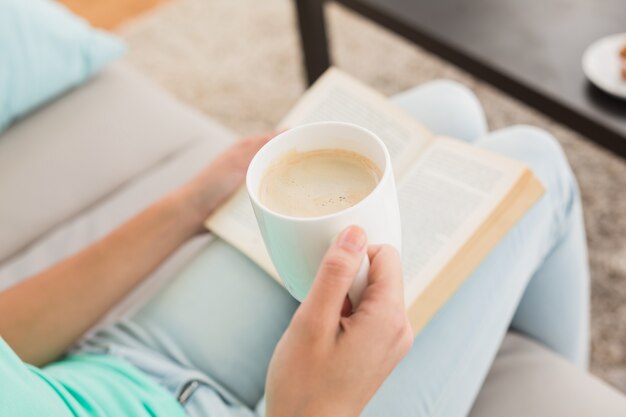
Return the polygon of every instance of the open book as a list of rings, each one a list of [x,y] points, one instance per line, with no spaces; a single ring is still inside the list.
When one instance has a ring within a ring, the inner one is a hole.
[[[317,121],[342,121],[354,123],[375,132],[389,149],[397,184],[402,226],[402,255],[405,284],[405,302],[414,333],[418,332],[445,303],[504,235],[544,192],[542,185],[524,164],[453,139],[434,136],[407,113],[378,93],[332,67],[304,95],[277,127],[284,128]],[[246,190],[242,188],[206,221],[206,227],[241,251],[282,284],[264,245]]]

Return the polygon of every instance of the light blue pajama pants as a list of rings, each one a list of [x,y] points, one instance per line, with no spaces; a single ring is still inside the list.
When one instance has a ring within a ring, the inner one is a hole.
[[[413,347],[365,408],[363,416],[463,417],[467,415],[505,334],[510,327],[539,341],[582,368],[587,367],[589,327],[589,283],[584,230],[580,202],[576,182],[559,145],[548,133],[533,127],[519,126],[487,133],[484,114],[476,97],[462,85],[449,81],[434,81],[396,96],[393,100],[434,132],[458,138],[522,161],[530,166],[548,191],[506,236],[452,298],[416,338]],[[179,399],[191,417],[264,415],[263,394],[266,370],[275,345],[286,327],[298,304],[290,295],[239,252],[219,239],[209,244],[180,272],[179,276],[131,319],[101,331],[89,343],[93,346],[106,346],[111,353],[125,358],[150,375]]]

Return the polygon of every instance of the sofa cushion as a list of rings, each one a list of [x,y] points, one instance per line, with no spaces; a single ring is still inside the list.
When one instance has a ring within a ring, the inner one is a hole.
[[[214,135],[223,136],[224,130],[208,119],[172,97],[127,66],[118,63],[108,67],[87,84],[65,95],[10,127],[0,138],[0,258],[0,263],[53,228],[101,199],[131,179],[196,139]]]
[[[2,59],[0,59],[0,131],[8,125],[13,118],[20,116],[65,90],[84,81],[110,61],[120,56],[124,49],[122,42],[105,32],[90,28],[86,21],[72,14],[56,1],[48,0],[0,0],[0,48]]]
[[[527,338],[515,333],[508,333],[471,412],[470,417],[521,417],[538,416],[561,417],[621,417],[626,416],[626,397],[593,376],[576,368],[572,364]]]

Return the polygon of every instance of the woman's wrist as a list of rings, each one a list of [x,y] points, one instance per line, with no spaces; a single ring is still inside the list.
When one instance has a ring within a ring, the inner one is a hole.
[[[174,192],[169,196],[168,201],[175,212],[176,221],[188,232],[189,237],[202,232],[204,228],[203,224],[211,211],[207,203],[197,191],[189,183]]]
[[[214,159],[209,166],[200,172],[196,176],[173,193],[181,206],[181,215],[193,225],[195,232],[200,234],[204,229],[203,224],[215,209],[237,191],[239,187],[244,181],[247,168],[253,156],[273,135],[264,135],[240,140]]]

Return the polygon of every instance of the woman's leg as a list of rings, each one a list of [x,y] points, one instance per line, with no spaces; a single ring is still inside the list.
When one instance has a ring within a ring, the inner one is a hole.
[[[406,416],[463,416],[468,413],[519,303],[523,300],[514,322],[518,329],[542,341],[570,359],[579,361],[586,353],[587,293],[588,280],[584,234],[579,197],[575,181],[563,154],[555,140],[546,133],[531,127],[517,127],[500,131],[476,140],[477,134],[484,125],[484,117],[476,99],[468,99],[469,90],[455,83],[444,82],[445,89],[438,89],[436,82],[404,94],[398,102],[412,114],[433,131],[458,138],[526,162],[546,186],[546,194],[507,235],[416,339],[412,350],[376,394],[364,412],[365,416],[401,415]],[[446,115],[469,122],[467,131],[457,124],[448,127],[440,115]],[[521,298],[530,280],[529,292]],[[541,304],[542,318],[535,310]],[[457,106],[465,102],[465,108]],[[549,278],[556,273],[558,278]],[[453,102],[445,103],[446,98]]]
[[[169,286],[165,288],[128,322],[120,326],[133,332],[132,338],[138,341],[140,345],[161,353],[173,361],[187,368],[196,369],[207,375],[252,409],[263,394],[267,367],[275,346],[281,336],[298,304],[281,286],[238,251],[218,238],[206,247],[179,275]]]
[[[568,233],[575,235],[564,238],[564,243],[546,258],[541,269],[536,272],[525,291],[512,322],[512,327],[544,344],[583,369],[587,366],[589,345],[589,278],[584,227],[570,229]],[[473,92],[458,82],[447,80],[436,80],[421,85],[395,96],[393,100],[436,134],[445,135],[473,143],[481,138],[481,145],[494,151],[515,158],[528,150],[515,148],[506,138],[516,137],[517,142],[522,143],[530,137],[540,136],[549,141],[545,132],[531,127],[520,127],[502,130],[486,136],[486,119],[480,104]],[[582,211],[579,204],[572,208],[572,215],[582,223]],[[569,253],[581,254],[577,258],[566,260]]]
[[[589,274],[585,231],[583,225],[582,207],[577,196],[578,192],[576,182],[572,181],[575,194],[568,209],[569,216],[576,227],[559,226],[562,238],[542,263],[541,267],[534,274],[525,290],[512,322],[512,328],[531,337],[547,346],[579,367],[584,369],[588,366],[589,343]],[[538,140],[550,141],[549,135],[543,131],[530,127],[519,127],[496,132],[479,141],[479,145],[514,158],[534,159],[542,158],[541,165],[547,165],[553,163],[547,151],[544,155],[531,154],[523,142],[534,137]],[[561,199],[565,201],[572,190],[564,187],[559,190]],[[561,153],[556,148],[552,153]]]

